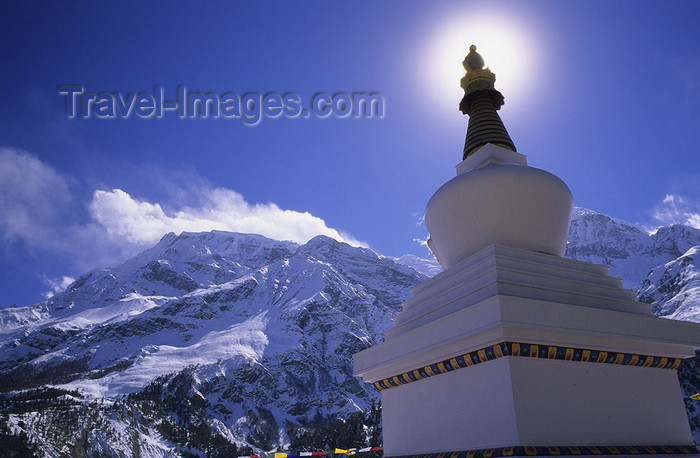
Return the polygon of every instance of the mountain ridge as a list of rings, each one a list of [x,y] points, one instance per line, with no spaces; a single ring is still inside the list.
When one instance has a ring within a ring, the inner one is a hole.
[[[347,443],[334,446],[379,445],[378,391],[352,377],[351,355],[378,342],[413,287],[438,269],[436,261],[410,256],[391,258],[320,235],[303,244],[269,239],[259,235],[214,231],[199,233],[165,234],[155,246],[116,266],[87,272],[61,292],[38,304],[0,310],[0,393],[0,423],[12,437],[24,432],[27,447],[39,446],[45,456],[57,456],[67,450],[54,436],[86,452],[130,456],[136,449],[149,456],[183,456],[191,452],[235,455],[234,451],[260,452],[282,447],[318,444],[343,437]],[[628,223],[584,209],[576,209],[566,255],[585,261],[603,261],[615,276],[633,274],[632,282],[641,285],[640,299],[650,303],[658,315],[700,321],[698,276],[695,260],[700,243],[700,231],[682,226],[665,227],[650,235]],[[94,418],[71,432],[86,440],[61,435],[60,424],[49,414],[52,403],[78,417]],[[25,397],[42,408],[25,413],[14,400]],[[684,390],[693,391],[696,369],[685,368]],[[696,437],[700,437],[699,413],[688,406]],[[213,449],[206,449],[208,443],[219,444]]]

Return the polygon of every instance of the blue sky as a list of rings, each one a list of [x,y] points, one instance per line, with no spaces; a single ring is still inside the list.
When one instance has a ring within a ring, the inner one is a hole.
[[[507,100],[500,114],[519,151],[527,155],[529,165],[549,170],[567,182],[577,204],[650,228],[675,222],[700,226],[700,38],[697,27],[700,5],[697,1],[477,2],[230,2],[72,3],[70,8],[54,2],[4,2],[0,16],[1,103],[0,118],[0,307],[30,304],[91,268],[112,265],[150,246],[167,231],[229,229],[303,241],[318,233],[369,246],[379,253],[395,256],[411,253],[427,257],[428,251],[414,240],[428,237],[420,218],[432,193],[453,175],[460,158],[468,119],[458,111],[461,61],[472,41],[478,46]],[[170,99],[182,85],[192,92],[298,94],[306,107],[316,93],[376,92],[383,96],[383,118],[264,118],[253,128],[236,119],[182,118],[167,112],[162,118],[118,117],[114,119],[67,117],[60,85],[78,85],[88,91],[127,95],[161,86]]]

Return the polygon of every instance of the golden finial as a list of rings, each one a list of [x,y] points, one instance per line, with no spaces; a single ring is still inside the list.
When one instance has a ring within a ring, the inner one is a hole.
[[[484,68],[484,60],[480,54],[476,51],[477,47],[472,44],[469,48],[469,53],[465,58],[463,62],[464,67],[467,72]]]

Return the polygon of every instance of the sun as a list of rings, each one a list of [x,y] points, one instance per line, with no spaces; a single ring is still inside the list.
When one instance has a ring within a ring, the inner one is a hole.
[[[434,87],[434,95],[442,100],[447,99],[457,103],[464,94],[458,83],[465,73],[462,63],[472,43],[477,46],[477,51],[483,56],[485,63],[496,75],[496,88],[505,95],[506,103],[516,103],[533,78],[535,54],[532,35],[505,18],[482,16],[471,16],[467,18],[454,18],[449,23],[440,25],[440,30],[429,44],[427,49],[428,71],[427,78]]]

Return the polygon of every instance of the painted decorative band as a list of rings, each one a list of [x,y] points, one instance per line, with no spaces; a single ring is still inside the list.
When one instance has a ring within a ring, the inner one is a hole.
[[[671,369],[677,369],[683,359],[594,350],[524,343],[508,342],[502,342],[497,344],[477,350],[375,382],[374,384],[378,389],[382,390],[402,385],[426,378],[478,364],[506,356],[513,356],[563,360],[596,363]]]
[[[652,445],[648,446],[540,446],[534,447],[522,446],[504,447],[455,452],[450,452],[429,454],[396,456],[391,458],[493,458],[517,456],[569,456],[632,455],[700,455],[700,449],[696,446],[667,446]]]

